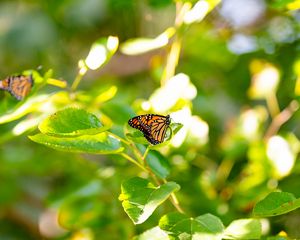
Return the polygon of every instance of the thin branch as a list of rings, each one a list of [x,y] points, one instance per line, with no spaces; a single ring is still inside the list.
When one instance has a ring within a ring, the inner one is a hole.
[[[272,117],[273,118],[277,116],[280,112],[280,110],[276,95],[275,93],[271,93],[273,94],[269,94],[266,98],[267,105],[270,112],[270,114]]]
[[[79,64],[79,70],[77,75],[73,83],[72,82],[71,90],[74,91],[76,90],[83,77],[86,73],[88,69],[87,68],[87,67],[83,61],[80,61]]]
[[[170,197],[169,198],[173,205],[177,210],[178,212],[183,213],[184,213],[184,210],[182,209],[176,196],[175,193],[171,193]],[[167,183],[166,179],[163,179],[163,182],[166,183]]]
[[[298,105],[297,101],[293,100],[284,110],[274,117],[269,127],[266,132],[264,139],[267,140],[272,136],[275,135],[283,124],[288,121],[299,108],[299,103]]]
[[[127,145],[130,145],[130,143],[124,139],[115,134],[111,132],[107,131],[109,135],[110,135],[115,138]]]
[[[147,147],[142,157],[143,162],[145,162],[145,160],[150,149],[148,148],[150,147]]]
[[[175,26],[177,29],[177,33],[173,42],[170,49],[169,53],[167,57],[166,66],[162,75],[161,84],[161,85],[165,85],[166,81],[175,75],[175,71],[179,60],[182,42],[182,37],[180,33],[179,29],[183,23],[183,19],[185,14],[190,8],[191,7],[190,3],[185,3],[177,2],[176,5],[176,13]]]
[[[63,80],[59,80],[51,78],[48,78],[47,80],[47,84],[48,84],[61,88],[66,88],[67,86],[67,82]]]
[[[142,165],[138,162],[133,159],[133,158],[128,155],[124,153],[119,154],[122,156],[123,156],[123,157],[131,162],[136,165],[144,171],[147,172],[149,172],[149,170],[147,169]]]
[[[141,164],[144,164],[143,157],[139,150],[134,143],[130,142],[129,143],[129,144],[132,148],[132,150],[138,160]]]

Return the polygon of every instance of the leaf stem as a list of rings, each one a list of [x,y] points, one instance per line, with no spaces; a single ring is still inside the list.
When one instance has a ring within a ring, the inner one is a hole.
[[[67,82],[65,81],[60,80],[51,78],[48,78],[46,82],[48,82],[46,83],[60,88],[66,88],[67,86]]]
[[[74,91],[76,90],[79,84],[83,77],[83,75],[79,74],[78,73],[71,87],[71,90]]]
[[[128,155],[124,153],[119,154],[122,156],[123,156],[123,157],[136,165],[144,171],[147,172],[149,172],[149,170],[147,169],[142,165],[138,162]]]
[[[181,207],[178,200],[176,195],[175,193],[171,193],[170,197],[169,198],[174,207],[176,208],[178,212],[183,213],[184,213],[184,211]],[[167,183],[166,179],[163,179],[163,182],[166,183]]]
[[[132,150],[138,160],[141,164],[144,164],[143,157],[139,150],[134,143],[130,142],[129,143],[129,144],[132,148]]]
[[[130,143],[124,139],[115,134],[111,132],[107,131],[108,134],[122,142],[127,145],[130,145]]]
[[[267,140],[272,136],[276,134],[282,125],[290,119],[295,112],[299,109],[299,105],[297,101],[294,100],[290,102],[290,103],[285,109],[274,117],[269,127],[266,132],[264,139]]]
[[[76,90],[83,77],[86,73],[88,69],[83,60],[80,60],[78,64],[79,66],[79,70],[77,75],[73,83],[72,82],[71,90],[74,91]]]
[[[150,147],[147,147],[142,157],[143,162],[145,162],[145,160],[150,149],[148,148]]]
[[[272,94],[269,94],[266,98],[267,105],[270,112],[271,117],[274,118],[280,113],[280,110],[276,95],[275,93],[270,93]]]
[[[190,3],[185,3],[177,2],[176,5],[176,13],[175,26],[177,30],[175,38],[171,46],[171,48],[167,57],[166,66],[162,75],[161,84],[161,85],[165,85],[166,81],[175,75],[175,71],[179,60],[182,42],[182,37],[179,31],[183,23],[183,19],[185,14],[190,8],[191,7]]]

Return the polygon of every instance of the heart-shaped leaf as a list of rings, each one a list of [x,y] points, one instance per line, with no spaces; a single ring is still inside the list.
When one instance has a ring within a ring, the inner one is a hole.
[[[169,197],[171,193],[180,189],[180,186],[174,182],[169,182],[157,187],[155,187],[152,183],[145,179],[136,177],[123,182],[121,189],[121,193],[119,199],[122,203],[124,210],[135,224],[139,224],[142,223],[148,219],[157,207],[161,204]]]

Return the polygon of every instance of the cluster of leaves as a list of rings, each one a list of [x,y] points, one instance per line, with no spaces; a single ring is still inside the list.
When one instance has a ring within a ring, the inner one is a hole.
[[[214,135],[207,145],[207,123],[196,115],[192,115],[192,107],[202,106],[203,102],[190,78],[183,73],[175,74],[182,42],[188,31],[194,32],[193,25],[201,20],[218,5],[219,0],[201,0],[197,2],[177,1],[176,22],[156,37],[131,39],[118,46],[118,37],[101,38],[93,44],[87,57],[78,61],[78,73],[70,87],[65,81],[54,78],[51,70],[42,75],[33,69],[22,74],[33,74],[35,83],[31,93],[24,101],[19,102],[6,94],[0,104],[1,142],[7,149],[0,150],[5,162],[0,172],[7,185],[0,188],[3,217],[30,227],[38,224],[22,222],[22,209],[37,208],[33,202],[47,202],[41,209],[39,223],[41,234],[49,238],[66,239],[96,239],[108,232],[115,225],[112,235],[106,238],[127,238],[134,235],[136,240],[150,239],[259,239],[264,235],[286,235],[273,228],[270,233],[264,230],[263,223],[273,224],[271,217],[295,213],[300,206],[299,199],[289,192],[299,192],[288,184],[298,178],[299,172],[296,161],[300,143],[291,130],[287,129],[287,134],[278,135],[278,130],[298,111],[299,82],[299,64],[295,64],[294,71],[298,79],[290,103],[282,102],[288,106],[281,111],[276,96],[279,84],[279,71],[275,65],[265,61],[255,59],[249,62],[252,81],[248,93],[251,101],[259,100],[255,107],[242,111],[235,121],[234,127],[228,127],[219,142]],[[127,96],[125,90],[118,94],[118,86],[112,84],[80,91],[78,87],[87,72],[103,67],[119,49],[125,55],[139,55],[170,46],[165,68],[153,70],[153,76],[159,72],[161,86],[153,92],[149,98],[135,100],[131,108],[128,103],[134,90],[130,89]],[[172,122],[164,143],[151,147],[139,131],[129,129],[127,122],[130,117],[144,112],[173,113]],[[271,3],[272,7],[279,9],[293,9],[298,1],[285,1],[281,4]],[[203,115],[212,129],[217,117],[204,107]],[[220,119],[224,120],[224,98],[213,110],[221,113]],[[42,178],[47,184],[40,182],[35,187],[28,175]],[[168,5],[171,1],[150,1],[151,5],[161,7]],[[47,231],[48,225],[42,226],[49,218],[56,227],[51,232]],[[19,141],[24,145],[24,156],[14,144]],[[32,141],[48,147],[48,149],[29,142],[21,136],[28,136]],[[194,50],[187,49],[186,56],[194,58]],[[119,206],[121,202],[127,217],[122,216]],[[269,78],[270,84],[265,87],[262,80]],[[48,174],[52,175],[50,183],[43,177]],[[6,231],[7,224],[0,223],[0,227]],[[274,236],[269,239],[283,239],[283,236]],[[35,219],[30,212],[25,218]],[[281,163],[282,158],[287,161],[284,168]],[[20,174],[14,174],[14,165]],[[182,69],[186,70],[190,68],[183,64]],[[26,151],[35,148],[36,153]],[[130,162],[135,168],[127,167]],[[218,165],[214,159],[221,160]],[[34,228],[28,228],[35,234]],[[28,158],[34,159],[29,164]],[[58,89],[53,91],[52,85]],[[15,157],[14,150],[19,156]]]

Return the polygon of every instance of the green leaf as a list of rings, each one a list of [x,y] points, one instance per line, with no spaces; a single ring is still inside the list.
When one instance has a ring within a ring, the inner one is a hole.
[[[159,177],[163,179],[165,179],[170,173],[170,165],[168,161],[163,155],[156,151],[149,151],[149,152],[146,158],[146,161],[148,165],[154,174]]]
[[[168,234],[162,230],[158,227],[155,227],[145,232],[140,235],[133,238],[133,240],[150,240],[148,239],[155,240],[169,240]]]
[[[45,119],[39,126],[40,131],[45,134],[50,135],[66,137],[67,136],[76,136],[94,134],[100,133],[107,130],[110,127],[103,127],[102,125],[96,116],[82,109],[72,108],[68,108],[57,112]]]
[[[183,124],[179,123],[172,123],[171,122],[170,127],[172,131],[172,135],[175,135],[183,126]]]
[[[40,107],[43,103],[47,102],[50,96],[51,95],[43,95],[33,96],[29,98],[26,98],[26,101],[18,102],[18,104],[13,106],[13,105],[9,103],[13,101],[16,102],[16,100],[9,100],[6,102],[1,102],[0,105],[0,124],[6,123],[9,122],[19,119],[29,113],[33,112]],[[9,105],[8,108],[5,106]]]
[[[221,240],[224,229],[223,224],[219,218],[211,214],[206,214],[193,218],[187,217],[186,215],[179,213],[171,213],[164,216],[160,219],[159,224],[160,228],[166,231],[173,237],[177,239],[193,239]]]
[[[271,192],[267,197],[256,204],[253,210],[253,214],[256,216],[261,217],[267,217],[272,216],[281,215],[294,210],[300,207],[300,199],[296,199],[293,194],[286,192]]]
[[[123,148],[118,140],[110,136],[106,133],[101,133],[94,135],[86,135],[75,137],[57,137],[44,134],[40,133],[33,136],[28,137],[33,141],[39,143],[51,148],[62,151],[73,152],[87,153],[94,154],[114,154],[123,151]]]
[[[232,222],[225,230],[225,234],[224,238],[229,239],[260,239],[261,235],[261,225],[259,220],[257,219],[240,219]]]
[[[124,54],[131,55],[136,55],[141,54],[157,49],[161,48],[167,45],[169,41],[169,39],[173,36],[175,32],[175,28],[169,28],[166,30],[161,34],[155,38],[139,38],[127,40],[126,42],[121,45],[120,49]]]
[[[169,182],[157,187],[156,187],[149,181],[142,178],[136,177],[123,182],[121,189],[121,193],[119,199],[122,203],[124,210],[134,223],[138,224],[142,223],[147,220],[159,205],[161,204],[169,197],[171,193],[180,189],[180,186],[174,182]]]
[[[91,70],[95,70],[102,66],[105,63],[109,61],[116,51],[118,49],[119,41],[117,37],[110,36],[107,38],[100,38],[95,42],[93,44],[88,55],[84,61],[86,66]]]

